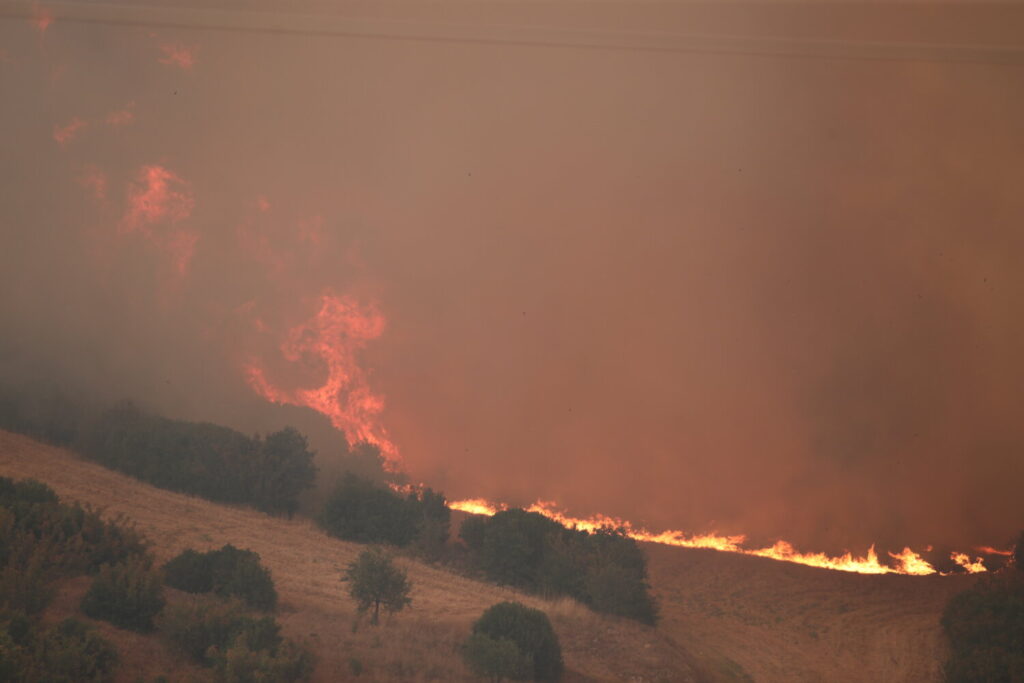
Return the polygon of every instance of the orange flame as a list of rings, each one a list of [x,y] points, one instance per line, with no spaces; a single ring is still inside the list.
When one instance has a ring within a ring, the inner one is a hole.
[[[383,334],[385,319],[373,305],[363,306],[352,297],[336,295],[329,291],[320,296],[320,308],[312,319],[293,328],[280,348],[285,359],[293,364],[317,357],[326,367],[326,379],[321,386],[314,388],[284,389],[273,384],[262,367],[255,362],[250,362],[245,370],[250,385],[258,394],[275,403],[306,406],[327,416],[335,427],[345,434],[350,443],[367,442],[377,446],[387,461],[393,466],[397,462],[398,452],[379,420],[384,408],[384,400],[370,390],[365,373],[357,362],[357,355],[369,342]]]
[[[674,530],[653,532],[621,519],[599,514],[588,518],[573,517],[559,511],[552,502],[538,501],[525,509],[543,515],[565,526],[592,532],[602,527],[622,528],[627,535],[635,540],[679,547],[710,549],[762,557],[826,569],[869,574],[889,574],[927,575],[937,573],[935,568],[908,547],[898,554],[888,553],[896,562],[895,566],[881,563],[873,545],[864,556],[858,557],[849,552],[839,556],[829,556],[823,553],[803,553],[796,551],[790,543],[781,540],[767,548],[751,549],[741,547],[746,537],[742,535],[725,536],[714,534],[690,535]],[[449,502],[449,508],[475,514],[492,515],[506,507],[480,498]]]
[[[978,557],[972,562],[966,553],[953,552],[951,555],[951,559],[971,574],[985,572],[986,570],[982,558]]]
[[[87,122],[75,116],[68,124],[61,126],[55,126],[53,130],[52,137],[58,144],[63,145],[73,139],[81,129],[87,126]]]
[[[975,548],[978,551],[985,554],[998,555],[1008,557],[1012,555],[1012,550],[1002,550],[987,546],[980,546]]]
[[[194,199],[187,183],[171,171],[159,165],[141,167],[136,183],[129,184],[127,195],[127,207],[118,227],[122,233],[140,233],[169,254],[176,272],[181,276],[187,271],[199,236],[193,232],[178,228],[169,227],[159,232],[153,226],[160,224],[171,226],[188,218],[194,207]]]
[[[160,63],[178,67],[185,70],[191,69],[196,63],[196,57],[197,47],[193,46],[187,46],[181,43],[166,43],[160,45],[160,49],[164,56],[159,59]]]

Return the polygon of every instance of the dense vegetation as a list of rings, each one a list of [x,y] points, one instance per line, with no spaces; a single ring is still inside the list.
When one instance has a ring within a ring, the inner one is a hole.
[[[119,564],[103,566],[82,601],[82,611],[88,616],[110,622],[122,628],[143,632],[152,631],[154,618],[163,608],[165,604],[160,575],[152,569],[149,560],[142,558]]]
[[[224,597],[236,597],[255,609],[273,610],[277,602],[277,595],[269,570],[261,564],[258,553],[248,550],[241,550],[229,544],[220,549],[200,553],[192,549],[187,549],[163,566],[166,585],[191,593],[212,593]]]
[[[299,494],[313,486],[316,472],[305,437],[293,428],[287,428],[264,437],[248,436],[223,426],[170,419],[146,413],[127,401],[101,412],[91,411],[59,394],[45,394],[41,396],[0,394],[0,428],[24,433],[51,443],[72,448],[91,460],[165,489],[194,494],[218,502],[251,504],[265,512],[291,515],[298,509]]]
[[[1024,571],[1010,570],[982,577],[969,589],[954,596],[947,605],[942,618],[942,625],[951,643],[951,656],[945,667],[946,680],[952,683],[1016,683],[1024,681]]]
[[[547,616],[544,612],[513,602],[504,602],[489,607],[474,624],[471,635],[463,647],[463,657],[467,665],[476,674],[494,680],[508,679],[519,680],[558,681],[564,670],[560,644]]]
[[[280,624],[271,616],[253,616],[237,601],[207,596],[197,596],[190,600],[167,608],[159,621],[160,628],[175,645],[196,662],[214,669],[223,681],[297,681],[307,679],[313,670],[314,664],[312,655],[303,647],[280,636]]]
[[[568,595],[590,606],[597,611],[630,618],[649,624],[656,623],[657,607],[649,591],[645,556],[635,541],[619,530],[604,528],[592,533],[567,528],[539,514],[511,508],[489,517],[471,517],[463,523],[460,534],[476,566],[491,580],[545,595]]]
[[[326,503],[317,521],[329,535],[360,543],[385,543],[402,547],[414,542],[426,555],[436,551],[448,540],[450,520],[450,512],[443,495],[428,488],[401,494],[348,472],[342,479]]]
[[[61,579],[99,571],[113,564],[145,561],[147,556],[143,539],[122,521],[105,521],[95,511],[76,505],[63,504],[51,489],[36,481],[15,481],[0,476],[0,680],[55,681],[106,681],[111,679],[118,657],[113,647],[80,621],[70,619],[48,629],[39,622],[38,616],[53,597],[55,583]]]

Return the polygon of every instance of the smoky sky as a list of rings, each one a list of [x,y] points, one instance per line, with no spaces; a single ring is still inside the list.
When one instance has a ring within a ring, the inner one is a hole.
[[[552,499],[579,516],[600,511],[658,528],[745,533],[763,542],[781,538],[815,549],[1006,543],[1024,519],[1024,316],[1024,66],[976,61],[838,59],[297,35],[61,22],[42,29],[24,17],[0,18],[0,356],[7,379],[43,378],[104,401],[128,396],[167,414],[262,432],[292,423],[309,432],[323,462],[339,451],[340,435],[309,409],[273,406],[252,392],[243,375],[245,360],[257,357],[296,384],[315,386],[323,377],[316,358],[287,363],[278,348],[290,328],[310,318],[325,290],[374,304],[388,321],[384,333],[358,351],[369,385],[386,403],[381,418],[412,476],[459,498],[483,496],[516,504]],[[901,25],[918,40],[1005,42],[1006,23],[996,12],[959,8],[931,22],[932,37],[903,14],[895,25],[881,12],[857,19],[862,36],[891,40]],[[125,212],[154,166],[169,172],[170,215],[131,222]],[[593,15],[552,4],[548,20],[568,27],[575,20],[608,29],[632,24],[630,12],[601,4]],[[759,27],[734,8],[701,24],[706,30],[756,32]],[[765,13],[767,30],[813,36],[812,24]],[[466,11],[474,22],[488,19],[487,4]],[[511,5],[494,5],[497,18],[509,20]]]

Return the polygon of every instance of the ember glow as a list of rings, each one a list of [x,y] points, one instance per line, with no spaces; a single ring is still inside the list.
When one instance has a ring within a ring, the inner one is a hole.
[[[978,573],[986,571],[982,558],[978,557],[973,562],[968,555],[964,553],[954,552],[951,555],[951,559],[964,569],[967,573]]]
[[[52,137],[58,144],[63,145],[72,140],[78,133],[82,129],[88,125],[86,121],[82,120],[81,118],[75,117],[68,123],[62,126],[54,126]]]
[[[384,400],[370,389],[365,371],[360,366],[358,356],[368,342],[380,336],[385,326],[384,316],[372,305],[364,305],[352,297],[326,292],[320,297],[319,310],[311,319],[291,329],[280,349],[283,358],[293,364],[318,364],[325,376],[322,384],[318,387],[286,389],[271,381],[266,370],[256,361],[248,363],[245,370],[249,384],[258,394],[275,403],[306,406],[328,417],[335,428],[343,432],[350,443],[365,442],[376,445],[391,464],[397,463],[398,452],[380,421]]]
[[[164,54],[159,60],[162,64],[179,67],[184,70],[190,70],[196,63],[196,58],[197,48],[194,46],[187,46],[181,43],[166,43],[160,45],[160,51]]]

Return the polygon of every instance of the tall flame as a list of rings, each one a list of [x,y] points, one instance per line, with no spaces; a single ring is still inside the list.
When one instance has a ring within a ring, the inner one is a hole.
[[[286,389],[272,383],[263,367],[254,360],[247,364],[246,373],[250,385],[258,394],[275,403],[305,406],[326,415],[334,426],[345,434],[350,443],[367,442],[376,445],[388,462],[394,465],[397,461],[397,450],[379,420],[385,405],[383,399],[370,390],[365,373],[358,363],[357,356],[368,342],[380,336],[385,326],[385,319],[374,306],[361,304],[351,296],[340,296],[328,291],[321,296],[319,310],[311,319],[293,328],[280,348],[283,357],[292,364],[316,358],[326,366],[326,377],[321,387]]]

